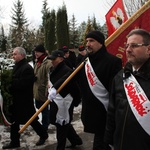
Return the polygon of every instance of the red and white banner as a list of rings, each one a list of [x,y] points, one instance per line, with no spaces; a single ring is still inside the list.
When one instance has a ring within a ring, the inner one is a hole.
[[[5,124],[5,125],[9,126],[13,124],[9,122],[6,117],[3,110],[3,98],[1,94],[1,90],[0,93],[0,108],[3,119],[3,120]]]
[[[126,61],[126,55],[124,46],[127,40],[126,36],[127,36],[130,31],[136,28],[141,28],[150,31],[150,20],[149,22],[150,14],[150,1],[148,1],[145,5],[144,4],[140,10],[139,10],[130,18],[116,31],[109,37],[106,40],[106,46],[108,51],[112,54],[120,58],[122,58],[123,63],[123,67],[125,65]]]
[[[115,3],[108,12],[105,17],[106,17],[106,22],[108,30],[108,36],[109,36],[115,31],[127,20],[128,20],[128,18],[126,14],[122,0],[117,0]]]

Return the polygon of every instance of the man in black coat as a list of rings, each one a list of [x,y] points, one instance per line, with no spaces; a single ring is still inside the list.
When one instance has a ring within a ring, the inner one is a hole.
[[[79,49],[78,57],[77,55],[76,62],[76,66],[77,66],[82,62],[84,57],[85,57],[86,54],[87,56],[87,51],[85,47],[81,45],[80,47],[79,45],[78,51]]]
[[[74,52],[70,51],[68,47],[66,46],[62,46],[64,47],[58,50],[62,51],[64,54],[64,61],[66,65],[72,69],[76,68],[75,67],[76,60],[76,56]]]
[[[107,107],[108,105],[110,88],[112,83],[113,78],[116,74],[122,67],[122,63],[120,59],[114,56],[107,52],[105,45],[105,38],[103,34],[99,31],[92,31],[87,34],[86,37],[87,44],[86,44],[88,52],[88,59],[85,65],[79,73],[79,84],[81,89],[82,97],[82,110],[81,117],[84,127],[84,131],[89,133],[93,133],[94,135],[93,150],[102,150],[104,146],[104,144],[103,140],[106,122]]]
[[[51,101],[50,106],[50,123],[55,125],[56,127],[57,133],[57,150],[65,150],[66,141],[67,137],[71,144],[71,147],[75,147],[76,145],[80,145],[82,144],[82,140],[78,135],[71,124],[71,122],[73,118],[73,112],[74,106],[78,106],[81,100],[79,89],[77,84],[75,80],[71,80],[56,96],[56,91],[60,86],[67,78],[72,72],[72,69],[67,66],[64,61],[64,54],[61,50],[56,50],[52,52],[52,53],[49,57],[52,61],[53,67],[50,73],[50,78],[49,76],[50,82],[50,86],[48,98]]]
[[[127,59],[127,62],[125,66],[115,77],[113,81],[108,110],[107,116],[107,120],[105,136],[105,142],[114,146],[114,150],[150,150],[150,109],[150,35],[149,31],[142,29],[133,29],[127,36],[127,41],[125,46]]]
[[[29,64],[28,63],[26,59],[26,51],[21,47],[15,47],[13,51],[13,58],[15,62],[15,65],[13,69],[12,76],[12,81],[11,88],[10,90],[13,98],[13,102],[11,106],[10,105],[10,110],[12,114],[11,118],[12,124],[10,127],[10,137],[11,141],[8,145],[4,145],[3,148],[4,149],[8,149],[13,148],[20,147],[20,139],[19,128],[20,124],[25,124],[32,116],[35,112],[35,110],[33,98],[33,90],[34,76],[34,72],[32,66]],[[36,118],[31,124],[31,125],[35,131],[40,137],[39,141],[35,144],[37,145],[41,145],[44,144],[45,140],[48,138],[48,134],[47,133],[42,126],[38,121],[38,118]]]

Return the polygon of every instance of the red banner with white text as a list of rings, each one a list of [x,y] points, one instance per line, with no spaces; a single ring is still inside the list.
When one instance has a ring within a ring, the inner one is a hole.
[[[105,17],[106,17],[106,22],[108,30],[108,36],[109,36],[114,32],[127,20],[128,20],[124,7],[122,0],[117,0],[108,12]]]

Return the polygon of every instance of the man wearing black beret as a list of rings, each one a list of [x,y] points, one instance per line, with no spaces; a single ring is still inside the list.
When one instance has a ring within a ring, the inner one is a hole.
[[[74,69],[75,65],[74,66],[76,59],[76,55],[75,58],[71,56],[75,55],[73,53],[73,51],[71,54],[71,52],[67,46],[62,46],[64,47],[58,50],[62,51],[64,53],[64,57],[65,59],[64,60],[67,66],[71,68],[72,69]]]
[[[80,45],[78,49],[79,53],[76,59],[76,66],[78,66],[82,61],[82,60],[87,53],[87,51],[85,47],[81,45],[81,47]]]
[[[81,117],[84,127],[84,131],[89,133],[93,133],[94,135],[93,146],[93,150],[101,150],[105,147],[107,146],[107,150],[110,150],[110,147],[103,142],[105,128],[106,122],[106,117],[109,98],[109,94],[111,87],[112,81],[114,77],[117,73],[122,68],[122,64],[121,59],[118,58],[114,56],[107,52],[107,50],[105,46],[105,38],[102,32],[98,31],[91,31],[93,32],[89,32],[86,36],[86,39],[87,43],[86,43],[88,54],[87,60],[85,65],[79,73],[79,84],[81,89],[82,95],[82,110]]]

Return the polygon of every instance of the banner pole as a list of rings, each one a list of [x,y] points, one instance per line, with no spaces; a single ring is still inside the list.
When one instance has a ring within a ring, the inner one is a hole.
[[[107,46],[119,35],[130,25],[144,12],[148,9],[150,9],[150,0],[147,2],[134,14],[124,23],[111,35],[106,39],[105,44]]]
[[[39,114],[50,102],[50,100],[47,100],[38,110],[27,122],[19,131],[19,133],[22,133],[31,123]],[[77,73],[78,71],[79,73],[79,71],[84,65],[87,60],[88,59],[85,59],[71,74],[62,84],[58,89],[56,93],[59,93],[64,87]]]

